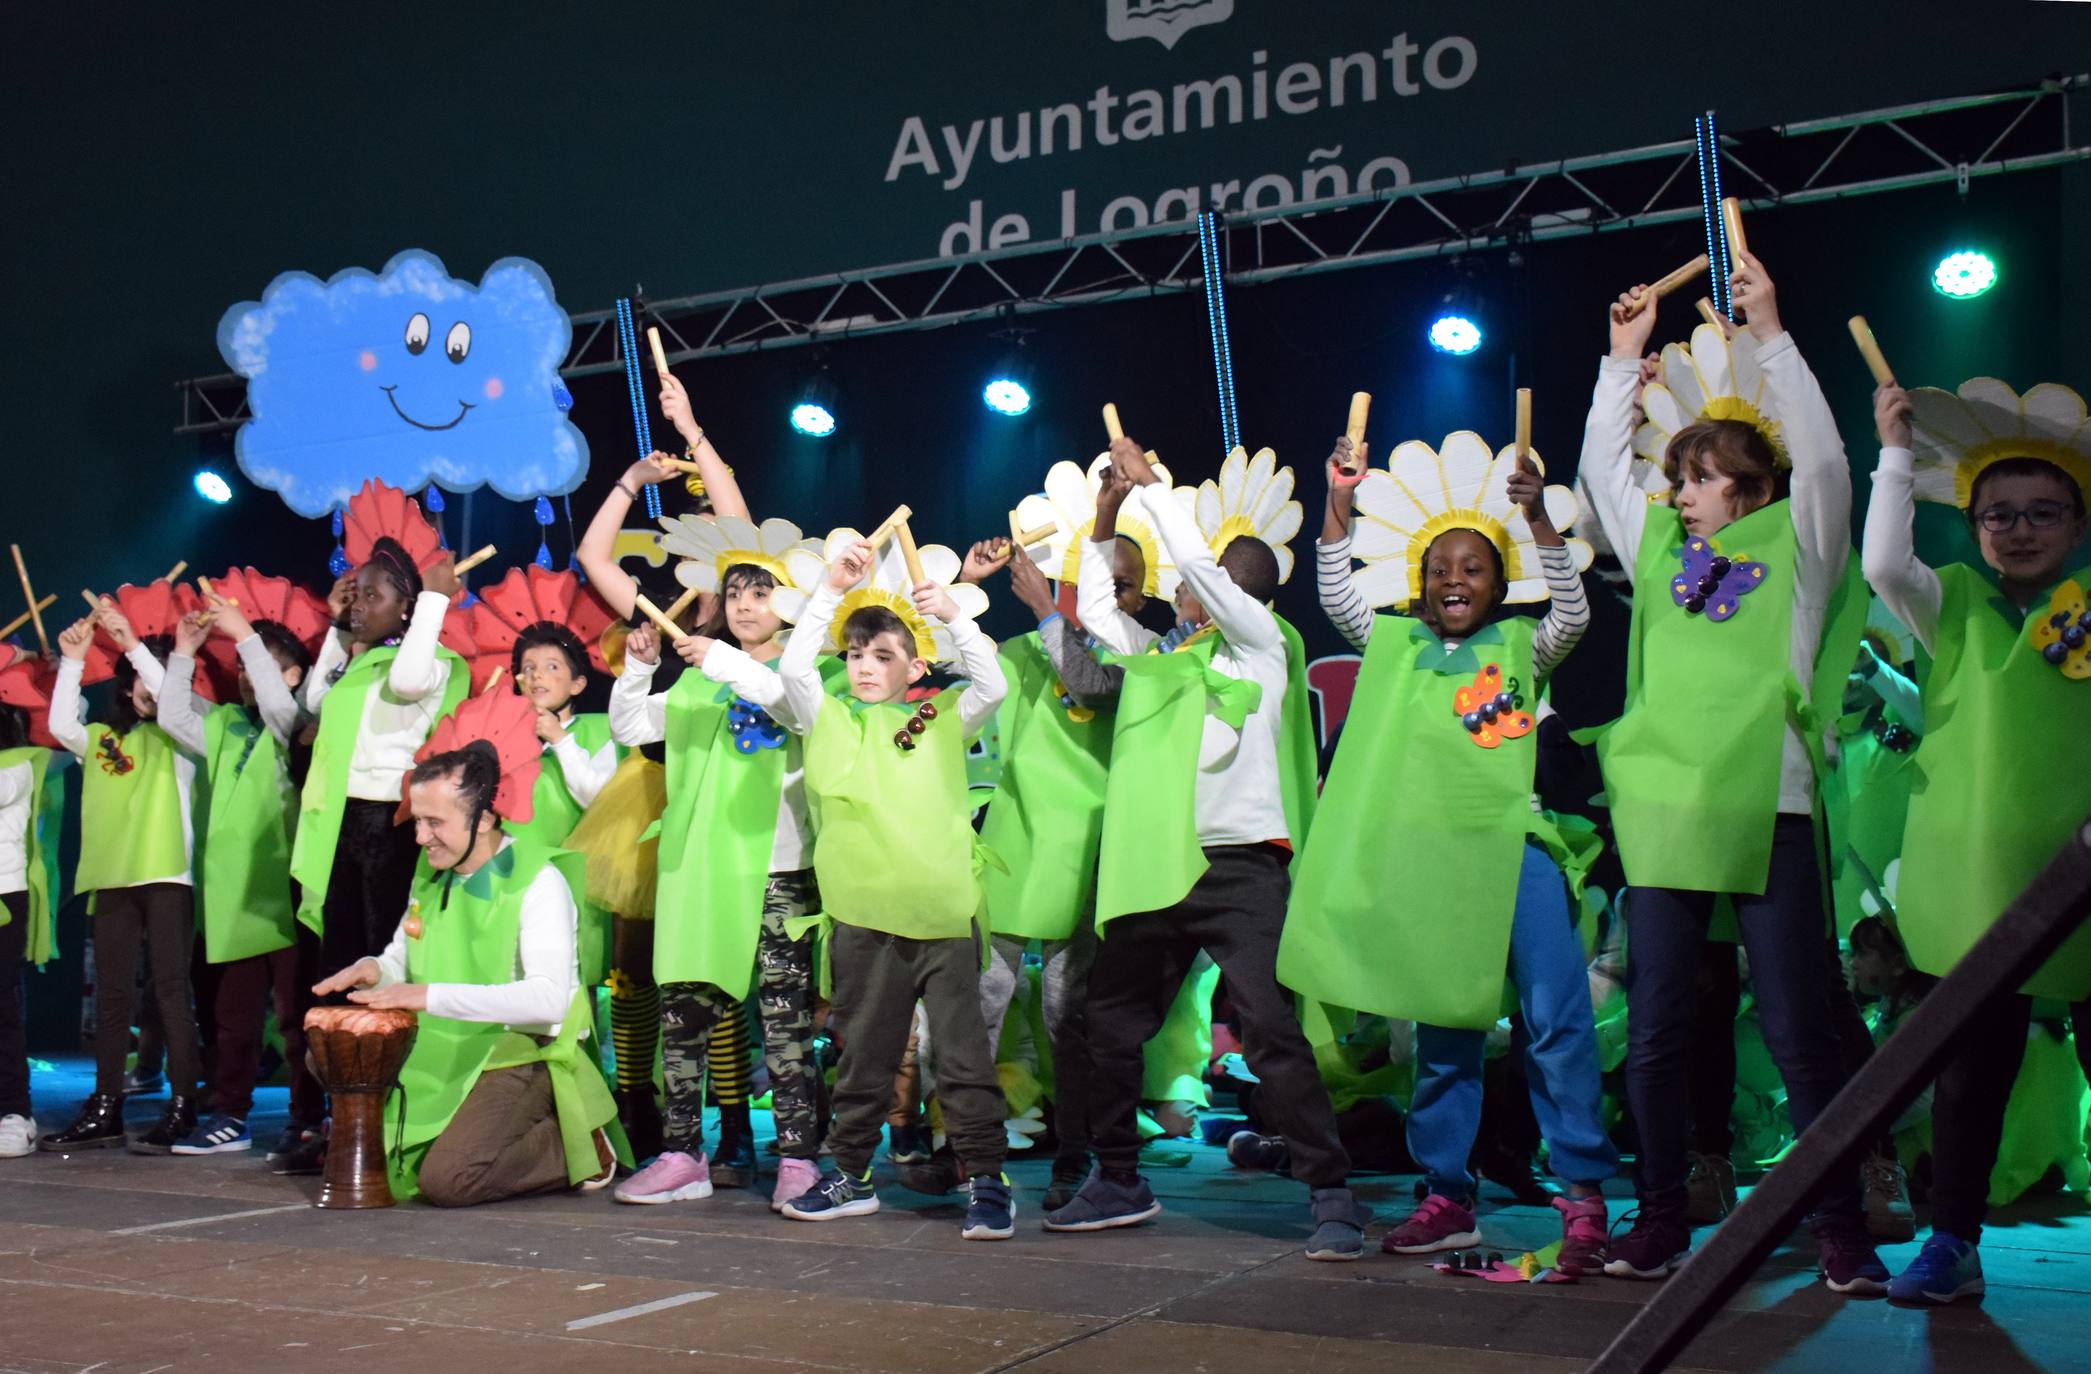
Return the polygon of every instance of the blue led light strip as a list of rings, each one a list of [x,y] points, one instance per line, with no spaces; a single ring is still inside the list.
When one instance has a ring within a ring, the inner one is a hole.
[[[1724,315],[1728,313],[1726,275],[1721,269],[1723,258],[1721,243],[1716,238],[1719,222],[1717,199],[1710,194],[1707,141],[1706,134],[1710,119],[1710,115],[1694,117],[1695,147],[1701,191],[1702,214],[1707,242],[1706,253],[1711,266],[1712,298],[1717,310]]]
[[[1217,232],[1217,215],[1208,212],[1199,215],[1197,223],[1218,395],[1224,454],[1240,444],[1224,297],[1223,271]]]
[[[639,369],[632,305],[628,298],[619,298],[616,303],[618,333],[630,399],[633,410],[635,434],[639,457],[643,460],[654,451],[650,435],[650,422]],[[648,484],[645,489],[645,505],[650,518],[657,520],[662,516],[658,484]]]
[[[1726,221],[1718,211],[1723,197],[1720,175],[1720,145],[1714,112],[1709,110],[1705,116],[1707,150],[1706,156],[1711,178],[1710,206],[1718,235],[1719,255],[1715,260],[1720,288],[1720,308],[1723,314],[1733,319],[1734,312],[1728,284],[1735,268],[1726,234]]]

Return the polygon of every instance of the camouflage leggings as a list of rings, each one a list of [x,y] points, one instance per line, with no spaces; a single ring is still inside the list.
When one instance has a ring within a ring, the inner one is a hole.
[[[769,875],[758,941],[755,995],[758,1002],[778,1147],[784,1157],[813,1159],[818,1143],[816,1092],[818,1071],[813,1045],[811,936],[794,941],[785,932],[785,921],[816,909],[817,895],[810,869]],[[666,1091],[665,1148],[695,1154],[701,1153],[705,1065],[710,1036],[735,1001],[716,986],[698,981],[661,984],[662,1057]]]

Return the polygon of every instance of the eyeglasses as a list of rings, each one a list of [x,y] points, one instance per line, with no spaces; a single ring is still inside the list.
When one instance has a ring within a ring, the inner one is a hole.
[[[2021,510],[2000,504],[1987,507],[1976,516],[1976,521],[1983,529],[1996,534],[2008,533],[2023,519],[2031,529],[2048,529],[2060,525],[2070,513],[2071,507],[2065,503],[2054,501],[2037,501]]]

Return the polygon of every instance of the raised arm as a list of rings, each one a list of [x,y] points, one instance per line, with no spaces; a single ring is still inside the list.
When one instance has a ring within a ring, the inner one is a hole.
[[[1230,575],[1218,565],[1192,513],[1181,503],[1167,497],[1146,504],[1163,546],[1169,552],[1180,577],[1204,607],[1225,639],[1237,650],[1251,652],[1283,645],[1282,634],[1272,610],[1237,586]],[[1155,479],[1143,455],[1131,441],[1113,441],[1114,462],[1121,458],[1121,445],[1134,449],[1127,461],[1132,479],[1148,487]]]
[[[193,687],[197,641],[187,636],[188,622],[186,618],[177,633],[177,642],[165,668],[167,680],[157,698],[159,724],[181,749],[200,759],[207,753],[207,738],[203,719],[197,707]]]
[[[641,487],[662,482],[675,473],[660,461],[665,455],[657,453],[632,465],[615,483],[584,532],[575,550],[576,559],[592,586],[620,617],[629,619],[635,609],[639,583],[621,568],[615,557],[615,543],[633,503],[638,500]]]
[[[1876,389],[1874,415],[1883,446],[1873,478],[1873,490],[1866,517],[1862,555],[1863,575],[1887,606],[1911,631],[1928,652],[1934,652],[1943,592],[1937,573],[1917,557],[1914,546],[1913,452],[1910,447],[1909,402],[1905,390],[1891,383]]]
[[[944,588],[933,587],[934,596],[945,604],[936,611],[949,627],[957,658],[957,669],[969,682],[958,697],[958,712],[966,736],[970,738],[985,725],[1008,694],[1008,684],[995,643],[980,630],[973,620],[957,612]],[[918,590],[917,605],[922,608],[923,594]]]
[[[1551,521],[1544,504],[1544,479],[1530,458],[1522,458],[1506,484],[1509,497],[1521,507],[1529,525],[1550,597],[1550,608],[1534,631],[1535,669],[1541,675],[1549,674],[1574,646],[1588,626],[1590,616],[1587,601],[1569,549]]]
[[[667,693],[653,693],[652,685],[658,665],[658,633],[651,624],[635,627],[626,638],[623,670],[615,680],[607,708],[612,740],[627,747],[639,747],[665,740]]]
[[[861,543],[839,555],[826,578],[810,594],[775,669],[790,704],[778,722],[801,733],[809,732],[818,715],[824,693],[817,663],[845,589],[870,568],[869,546]]]
[[[1579,460],[1578,473],[1600,527],[1624,568],[1631,574],[1647,512],[1647,497],[1632,477],[1632,445],[1637,397],[1653,373],[1653,360],[1644,358],[1658,310],[1652,306],[1627,319],[1626,311],[1649,288],[1639,284],[1616,299],[1608,308],[1610,350],[1601,362]]]
[[[236,649],[254,690],[256,705],[264,726],[280,743],[288,743],[299,724],[300,711],[296,698],[283,676],[283,671],[259,637],[250,633],[236,644]]]
[[[1346,531],[1333,540],[1325,533],[1316,544],[1316,570],[1319,601],[1326,615],[1345,640],[1361,652],[1366,647],[1373,629],[1374,615],[1356,586],[1351,553],[1351,535]]]
[[[405,701],[418,701],[440,690],[447,679],[447,672],[438,655],[439,635],[450,604],[450,593],[455,590],[455,576],[451,575],[449,588],[437,587],[436,569],[430,569],[430,587],[418,595],[406,633],[388,669],[388,686],[394,695]],[[447,560],[437,568],[449,567]]]
[[[1115,550],[1117,513],[1131,485],[1114,465],[1104,470],[1096,503],[1096,514],[1091,538],[1081,543],[1078,559],[1077,612],[1085,629],[1111,652],[1130,655],[1141,651],[1156,637],[1118,607],[1116,596]]]
[[[84,656],[96,630],[93,616],[75,622],[60,634],[59,641],[62,656],[53,687],[47,714],[47,728],[52,737],[71,754],[84,759],[88,749],[88,734],[82,719],[81,682],[84,671]]]
[[[748,506],[731,469],[694,419],[686,389],[671,373],[661,376],[660,404],[663,412],[684,440],[691,457],[696,464],[708,498],[717,515],[751,520]]]

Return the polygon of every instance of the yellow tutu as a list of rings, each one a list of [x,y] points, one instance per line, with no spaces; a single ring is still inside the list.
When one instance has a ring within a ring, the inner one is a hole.
[[[630,751],[566,840],[565,848],[585,856],[587,863],[587,899],[598,907],[628,919],[649,920],[654,918],[658,839],[640,841],[639,836],[660,818],[665,808],[665,770],[635,750]]]

